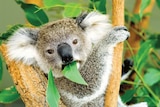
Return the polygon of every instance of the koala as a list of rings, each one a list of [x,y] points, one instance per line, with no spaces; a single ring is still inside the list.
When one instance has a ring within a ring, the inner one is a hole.
[[[113,51],[115,46],[119,43],[125,41],[130,35],[126,27],[122,26],[113,27],[110,23],[109,18],[107,15],[100,14],[99,12],[91,12],[89,13],[85,13],[81,15],[75,19],[70,18],[62,19],[57,21],[51,22],[39,28],[21,28],[17,31],[9,38],[7,43],[8,51],[8,57],[12,60],[21,61],[25,64],[39,67],[43,72],[47,74],[51,68],[55,78],[55,82],[60,93],[63,103],[68,107],[104,107],[104,99],[105,91],[107,87],[112,68]],[[62,71],[65,66],[73,62],[76,60],[78,69],[84,79],[88,84],[87,86],[75,83],[67,79],[63,76]]]

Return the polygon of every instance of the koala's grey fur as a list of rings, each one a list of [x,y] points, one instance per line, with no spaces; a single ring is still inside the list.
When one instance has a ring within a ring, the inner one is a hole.
[[[51,68],[55,77],[55,81],[61,96],[62,100],[67,107],[104,107],[104,96],[105,92],[112,69],[112,60],[114,47],[119,43],[124,41],[129,37],[129,33],[125,26],[112,27],[109,22],[108,17],[97,12],[90,12],[92,13],[82,15],[76,19],[63,19],[58,21],[52,22],[39,28],[33,29],[35,28],[22,28],[17,31],[9,40],[7,45],[8,47],[8,55],[10,59],[18,61],[22,61],[26,64],[31,65],[36,65],[41,68],[44,73],[48,73]],[[63,77],[62,72],[62,67],[63,63],[60,56],[57,52],[57,46],[62,43],[67,43],[71,47],[73,56],[73,61],[77,61],[77,65],[80,72],[82,76],[88,84],[88,86],[78,84],[74,83],[67,79]],[[73,44],[74,39],[78,40],[78,44]],[[48,53],[48,50],[54,52],[51,54]]]

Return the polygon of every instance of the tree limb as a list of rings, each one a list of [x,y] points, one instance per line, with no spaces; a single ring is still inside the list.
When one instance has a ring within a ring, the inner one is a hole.
[[[9,70],[9,72],[18,91],[19,92],[22,99],[25,104],[26,107],[48,107],[46,100],[45,96],[46,97],[45,93],[47,85],[47,80],[43,73],[38,69],[36,68],[30,67],[32,66],[27,66],[23,64],[20,62],[15,62],[8,59],[7,54],[7,47],[5,45],[1,45],[0,47],[0,51],[1,51],[3,55]]]
[[[46,93],[47,83],[47,79],[42,71],[40,70],[36,67],[29,66],[22,64],[24,63],[12,61],[7,57],[7,48],[4,44],[0,46],[0,50],[2,54],[3,55],[5,60],[8,67],[8,70],[12,78],[17,90],[19,93],[21,97],[21,98],[25,104],[26,107],[48,107],[48,105],[46,99]],[[65,107],[62,103],[61,101],[59,104],[60,107]]]
[[[114,51],[113,63],[112,70],[112,75],[111,73],[109,84],[107,88],[105,99],[105,107],[117,107],[118,98],[119,92],[120,81],[121,77],[122,57],[123,47],[123,43],[121,43],[117,45]],[[112,14],[112,21],[114,22],[112,22],[114,26],[120,25],[124,25],[124,0],[112,0],[112,8],[113,6],[112,12],[113,16]]]

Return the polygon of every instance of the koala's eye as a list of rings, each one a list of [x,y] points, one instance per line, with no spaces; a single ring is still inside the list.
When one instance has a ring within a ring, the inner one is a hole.
[[[79,43],[78,42],[77,38],[76,40],[75,38],[72,43],[75,44]]]
[[[46,52],[49,54],[53,54],[54,52],[54,50],[52,49],[48,49]]]

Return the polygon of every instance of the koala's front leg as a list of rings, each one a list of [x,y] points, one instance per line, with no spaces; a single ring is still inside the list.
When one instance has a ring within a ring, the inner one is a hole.
[[[129,38],[130,34],[125,26],[115,26],[117,27],[113,27],[111,31],[109,33],[107,37],[105,37],[105,38],[107,42],[107,43],[112,45],[113,43],[114,46],[118,43],[122,42]]]
[[[79,69],[81,74],[85,80],[88,84],[88,86],[86,86],[74,83],[64,78],[56,79],[57,82],[56,82],[60,92],[62,100],[67,106],[72,107],[103,107],[104,105],[104,97],[106,88],[108,84],[109,79],[112,69],[112,62],[114,46],[116,46],[117,43],[122,42],[128,38],[129,37],[129,33],[125,27],[123,27],[119,26],[121,27],[116,27],[112,28],[110,32],[99,42],[94,46],[91,52],[83,66]]]
[[[102,105],[98,107],[103,107],[104,101],[104,96],[105,92],[112,69],[113,50],[116,45],[117,44],[126,40],[129,36],[130,35],[126,27],[122,26],[119,26],[112,28],[110,32],[96,45],[94,46],[92,51],[82,69],[80,69],[81,74],[82,74],[84,79],[88,82],[88,87],[87,86],[86,91],[89,90],[90,90],[90,95],[88,94],[86,98],[84,95],[84,98],[88,99],[89,102],[86,104],[84,105],[95,105],[95,107],[98,105],[96,104],[100,104]],[[91,101],[89,101],[89,99],[94,99]],[[84,92],[85,93],[85,90],[83,90]],[[88,88],[89,86],[91,88]],[[89,97],[90,96],[92,97]],[[95,100],[96,99],[98,100]]]

